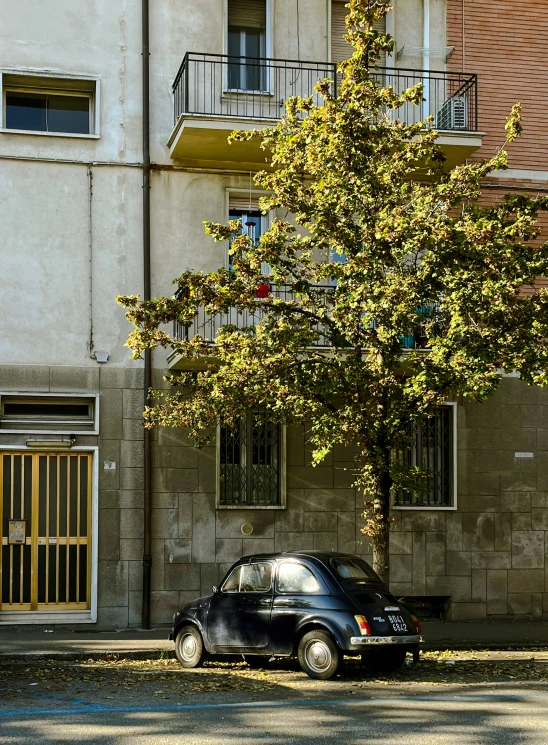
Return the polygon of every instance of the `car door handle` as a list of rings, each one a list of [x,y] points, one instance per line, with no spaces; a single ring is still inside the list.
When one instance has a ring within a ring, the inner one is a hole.
[[[263,598],[265,599],[261,599],[259,602],[260,605],[269,605],[272,603],[272,599],[270,598]]]

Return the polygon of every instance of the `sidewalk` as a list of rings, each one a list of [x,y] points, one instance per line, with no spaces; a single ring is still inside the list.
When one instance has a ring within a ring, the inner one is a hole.
[[[86,629],[72,632],[58,631],[53,627],[47,630],[13,626],[0,629],[0,656],[8,657],[29,655],[50,656],[64,655],[71,658],[88,657],[101,657],[111,654],[135,658],[157,657],[164,653],[173,654],[173,643],[168,640],[169,628],[149,630],[128,630],[117,632],[103,632]],[[548,622],[522,622],[423,622],[424,650],[443,650],[490,649],[497,650],[538,647],[548,647]]]

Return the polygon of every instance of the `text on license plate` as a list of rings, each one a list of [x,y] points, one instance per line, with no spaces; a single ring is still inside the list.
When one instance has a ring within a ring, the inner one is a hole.
[[[397,632],[404,632],[408,630],[406,623],[401,615],[388,615],[389,622],[392,626],[393,630]]]

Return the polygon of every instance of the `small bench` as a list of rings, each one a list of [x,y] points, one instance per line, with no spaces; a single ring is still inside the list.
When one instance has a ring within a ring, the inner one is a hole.
[[[435,596],[407,596],[399,597],[398,600],[405,604],[409,610],[421,620],[439,620],[446,621],[451,601],[451,596]]]

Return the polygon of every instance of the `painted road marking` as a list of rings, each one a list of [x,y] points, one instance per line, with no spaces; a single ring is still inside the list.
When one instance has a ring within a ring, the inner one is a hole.
[[[111,706],[100,704],[81,705],[79,701],[71,702],[75,708],[43,709],[22,709],[7,711],[0,711],[0,718],[49,716],[70,715],[92,713],[145,713],[193,711],[217,709],[306,707],[329,706],[366,706],[390,703],[400,704],[404,702],[426,702],[430,703],[441,702],[520,702],[524,703],[531,699],[548,699],[548,693],[542,694],[520,694],[461,694],[434,696],[396,696],[388,698],[375,698],[355,700],[314,700],[247,702],[224,703],[183,704],[160,706]]]

